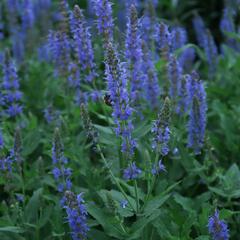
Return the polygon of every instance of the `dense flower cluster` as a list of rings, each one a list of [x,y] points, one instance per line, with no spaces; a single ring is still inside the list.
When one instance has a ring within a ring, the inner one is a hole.
[[[10,117],[14,117],[18,115],[22,112],[22,106],[20,102],[21,102],[22,96],[22,92],[19,90],[20,86],[16,68],[14,63],[12,59],[10,57],[8,52],[6,52],[4,58],[2,65],[3,79],[3,81],[1,85],[2,92],[2,96],[1,103],[3,107],[5,110],[5,114]]]
[[[206,29],[203,19],[198,15],[196,15],[193,20],[193,25],[196,35],[197,40],[199,45],[203,48],[204,47],[205,43],[204,44],[206,33]]]
[[[142,43],[143,58],[142,69],[144,75],[143,76],[144,87],[147,101],[148,101],[150,105],[153,109],[158,107],[159,101],[158,103],[160,92],[160,88],[159,86],[157,74],[154,64],[151,54],[151,52],[148,48],[147,44],[144,40]]]
[[[169,98],[166,98],[164,102],[163,106],[158,116],[158,119],[153,123],[152,132],[154,135],[153,143],[152,144],[152,148],[158,152],[163,156],[165,156],[168,154],[169,150],[168,143],[170,139],[170,131],[169,127],[170,113],[170,102]]]
[[[81,68],[81,69],[85,75],[85,79],[88,81],[92,81],[92,79],[96,76],[95,69],[94,56],[92,44],[91,39],[91,35],[87,26],[86,25],[86,21],[84,17],[83,13],[79,6],[75,5],[70,17],[70,24],[71,30],[73,37],[73,48],[74,48],[78,63],[80,64]]]
[[[156,16],[156,11],[155,9],[157,5],[154,1],[148,1],[145,4],[144,14],[141,20],[141,24],[142,32],[144,32],[143,36],[142,37],[145,41],[151,45],[151,43],[154,39],[154,31],[156,27],[156,21],[157,23]]]
[[[97,16],[97,24],[98,32],[103,35],[104,41],[106,43],[112,40],[113,36],[113,30],[114,24],[113,26],[112,8],[112,4],[108,1],[110,0],[92,0],[96,16]]]
[[[123,178],[126,180],[132,180],[137,179],[142,172],[142,170],[137,167],[135,163],[135,162],[131,163],[130,163],[128,167],[128,169],[127,167],[124,171]]]
[[[184,47],[185,43],[186,45],[188,41],[187,33],[185,29],[181,27],[176,27],[171,31],[172,47],[172,51],[175,51],[183,47]],[[183,69],[189,70],[192,66],[195,56],[195,50],[191,47],[187,47],[189,48],[184,49],[178,57],[178,61],[180,65]]]
[[[210,31],[208,29],[206,32],[206,36],[204,40],[204,48],[207,59],[207,61],[209,65],[209,72],[211,75],[216,71],[216,67],[217,61],[216,56],[218,52],[217,47],[214,40],[212,35]]]
[[[191,79],[191,83],[187,86],[189,87],[188,92],[190,105],[190,109],[188,125],[188,147],[193,148],[196,154],[199,154],[204,142],[205,129],[206,125],[206,115],[207,107],[206,98],[206,94],[202,81],[200,81],[198,76],[196,73],[192,73]]]
[[[19,64],[24,58],[25,54],[28,49],[32,47],[33,43],[33,33],[32,35],[33,30],[36,25],[36,22],[40,22],[41,27],[40,32],[45,32],[48,27],[50,23],[51,16],[49,12],[51,7],[51,0],[38,0],[34,1],[30,0],[8,0],[4,1],[1,1],[1,7],[2,15],[6,14],[7,18],[7,24],[3,26],[8,28],[11,47],[12,52],[14,57]]]
[[[22,161],[21,155],[22,145],[20,133],[20,129],[17,128],[15,131],[14,140],[14,145],[12,149],[10,151],[8,156],[6,157],[2,157],[0,160],[0,170],[5,173],[10,174],[13,172],[14,165],[16,165],[20,166],[20,165]]]
[[[65,74],[67,71],[67,66],[70,61],[71,46],[70,43],[68,36],[65,32],[61,31],[55,31],[57,32],[51,31],[50,30],[48,37],[48,47],[50,52],[51,60],[54,62],[55,66],[55,73],[58,74]]]
[[[187,112],[191,104],[192,98],[192,90],[191,92],[192,86],[192,78],[191,74],[187,74],[182,76],[182,80],[181,87],[179,95],[179,99],[177,107],[177,113],[179,113],[181,115]]]
[[[65,197],[65,203],[64,207],[66,211],[67,215],[67,219],[69,226],[71,230],[72,239],[75,240],[82,240],[86,239],[89,228],[86,221],[87,221],[87,212],[86,208],[84,204],[84,201],[82,197],[82,193],[81,193],[76,196],[73,192],[69,191],[66,191],[65,194],[64,199]]]
[[[30,0],[24,0],[22,3],[21,9],[24,10],[21,12],[22,26],[22,31],[26,31],[31,28],[33,27],[35,21],[34,6],[33,2]]]
[[[169,28],[166,24],[162,23],[160,23],[160,24],[156,26],[156,34],[155,36],[157,44],[157,48],[158,48],[161,54],[161,57],[166,60],[168,60],[171,52],[171,42],[172,44],[171,38],[171,34]]]
[[[162,160],[159,160],[157,164],[153,166],[152,170],[152,174],[154,175],[158,175],[159,174],[163,171],[166,171],[166,167],[165,166],[162,162]]]
[[[142,64],[142,59],[143,55],[141,45],[140,24],[137,14],[137,10],[135,6],[131,5],[129,13],[127,25],[126,40],[125,46],[126,48],[126,58],[128,62],[128,77],[130,82],[130,86],[131,88],[130,93],[131,101],[134,103],[138,103],[141,97],[143,88]]]
[[[128,91],[127,90],[127,82],[125,64],[121,63],[119,59],[116,51],[110,42],[107,47],[107,56],[105,62],[105,74],[107,82],[107,87],[109,92],[111,103],[112,103],[113,111],[112,115],[114,119],[114,121],[117,126],[115,130],[117,135],[120,135],[122,138],[122,151],[129,155],[133,155],[136,144],[135,140],[132,138],[132,134],[133,126],[130,118],[132,114],[133,109],[130,107]]]
[[[214,39],[210,31],[206,28],[202,18],[198,15],[197,14],[193,20],[193,24],[196,34],[197,40],[199,45],[204,49],[206,57],[209,67],[209,74],[211,75],[215,72],[216,68],[217,60],[216,56],[218,52],[218,50]]]
[[[216,209],[214,215],[209,218],[208,223],[208,228],[209,232],[211,235],[213,240],[228,240],[229,238],[229,232],[227,224],[222,220],[220,220],[219,215],[219,211],[217,210]]]
[[[222,32],[226,40],[227,45],[235,50],[240,51],[240,44],[236,41],[237,40],[231,37],[227,34],[233,33],[237,34],[237,30],[235,26],[234,19],[234,15],[236,15],[235,10],[231,8],[225,8],[223,12],[223,14],[222,18],[220,22],[220,29]]]
[[[170,81],[169,96],[170,94],[171,99],[175,100],[179,97],[180,93],[181,86],[182,82],[182,69],[177,60],[174,56],[170,56],[169,62],[168,65],[168,77]]]

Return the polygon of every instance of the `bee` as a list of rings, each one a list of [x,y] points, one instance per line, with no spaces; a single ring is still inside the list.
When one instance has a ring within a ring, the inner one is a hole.
[[[109,94],[105,94],[104,99],[105,104],[111,107],[112,107],[112,105],[111,96]]]

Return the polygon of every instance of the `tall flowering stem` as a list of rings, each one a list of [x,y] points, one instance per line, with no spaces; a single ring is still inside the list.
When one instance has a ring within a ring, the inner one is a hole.
[[[92,0],[93,2],[95,13],[97,17],[97,27],[99,34],[101,34],[103,36],[104,42],[105,45],[113,40],[113,30],[114,24],[112,14],[112,3],[108,0]]]
[[[147,43],[149,43],[150,48],[151,47],[154,47],[154,32],[156,25],[156,12],[154,4],[152,1],[149,1],[145,4],[144,15],[141,21],[142,25],[141,23],[142,30],[145,34],[142,36]]]
[[[98,135],[98,133],[94,127],[89,115],[89,113],[85,105],[83,104],[82,103],[80,107],[81,113],[81,118],[82,116],[84,130],[85,130],[90,141],[92,141],[93,147],[96,147],[99,142]]]
[[[177,113],[181,115],[185,113],[187,113],[188,110],[191,105],[192,99],[192,78],[191,74],[187,74],[182,76],[182,82],[179,97],[177,108]]]
[[[87,234],[90,229],[87,223],[87,210],[82,196],[83,194],[81,193],[77,195],[70,191],[66,191],[64,197],[65,199],[64,203],[65,201],[64,209],[66,210],[67,216],[67,221],[71,230],[71,235],[73,240],[82,240],[87,239]]]
[[[138,18],[137,11],[136,7],[133,5],[131,5],[129,14],[128,19],[127,26],[126,41],[125,45],[126,51],[126,57],[128,64],[128,76],[130,83],[130,93],[131,101],[132,101],[134,105],[139,104],[139,100],[141,99],[143,88],[143,80],[142,65],[142,61],[143,55],[141,45],[142,44],[140,32],[140,22]]]
[[[188,39],[186,30],[184,28],[180,27],[175,27],[171,32],[172,37],[171,38],[172,51],[175,51],[183,47],[184,47],[185,44],[187,44]],[[189,48],[184,49],[178,57],[178,59],[177,57],[180,66],[184,69],[189,70],[191,67],[193,63],[195,56],[195,52],[194,48],[191,47]]]
[[[204,82],[200,81],[198,75],[194,74],[192,74],[192,80],[188,87],[188,91],[190,106],[189,118],[188,123],[188,147],[193,148],[195,153],[196,154],[200,154],[200,151],[204,143],[204,139],[206,124],[206,115],[207,107],[206,98],[206,94],[203,83]]]
[[[237,33],[236,28],[234,22],[234,10],[230,8],[225,8],[223,12],[223,14],[222,18],[220,22],[220,29],[224,36],[226,40],[227,45],[230,47],[231,47],[236,50],[240,51],[240,44],[234,39],[228,36],[228,33]]]
[[[19,167],[19,170],[21,170],[20,168],[22,160],[21,157],[22,144],[21,141],[20,130],[17,128],[15,132],[14,139],[14,145],[10,152],[8,156],[4,158],[1,158],[1,164],[0,169],[8,175],[12,173],[13,169],[15,169],[15,165]]]
[[[211,235],[213,240],[227,240],[230,238],[229,234],[229,230],[227,225],[225,221],[224,220],[220,220],[219,215],[219,211],[216,209],[214,214],[211,216],[210,217],[208,221],[208,230]]]
[[[107,82],[107,87],[108,89],[113,110],[112,116],[116,125],[115,131],[118,136],[121,136],[122,140],[122,151],[128,157],[133,155],[136,144],[135,140],[132,137],[133,126],[131,120],[132,113],[133,109],[130,106],[128,93],[127,88],[127,83],[126,72],[124,64],[120,62],[116,51],[110,42],[107,47],[107,54],[105,62],[105,74]]]
[[[23,32],[26,32],[33,27],[35,20],[34,4],[33,3],[31,0],[25,0],[22,2],[21,11],[22,29]]]
[[[199,15],[195,15],[194,19],[193,20],[193,26],[195,31],[198,44],[203,48],[205,45],[206,32],[206,28],[203,20]]]
[[[166,97],[164,103],[160,112],[158,115],[158,119],[153,123],[152,132],[154,135],[152,146],[153,150],[155,150],[163,156],[165,156],[168,154],[169,150],[168,144],[170,139],[170,130],[169,126],[170,118],[170,108],[171,110],[170,104],[171,106],[170,101],[168,97]]]
[[[209,74],[211,75],[215,73],[217,61],[216,57],[218,53],[217,47],[214,39],[210,31],[206,28],[202,18],[198,15],[197,14],[193,20],[193,24],[196,34],[197,40],[199,45],[204,49],[208,65],[209,65]]]
[[[208,29],[206,32],[206,36],[204,40],[204,48],[207,60],[209,67],[209,74],[211,75],[215,73],[216,69],[217,61],[217,57],[216,57],[218,53],[217,47],[213,37],[210,31]]]
[[[123,189],[117,179],[114,175],[111,169],[107,160],[104,155],[101,147],[100,146],[98,139],[98,133],[94,127],[88,113],[86,106],[83,103],[81,106],[81,114],[83,122],[83,125],[87,133],[88,138],[93,141],[94,146],[100,155],[103,162],[106,168],[109,172],[111,178],[118,188],[119,190],[123,195],[127,202],[129,202],[129,201],[128,197]],[[129,203],[132,209],[134,210],[134,208],[131,203]]]
[[[146,94],[146,98],[150,105],[152,109],[156,109],[157,108],[159,103],[160,89],[158,81],[158,77],[151,54],[151,52],[148,48],[146,42],[143,42],[142,44],[143,56],[143,60],[142,67],[144,75],[144,86]]]
[[[72,185],[70,178],[72,173],[71,169],[66,167],[66,166],[68,162],[67,158],[64,155],[64,147],[61,140],[60,133],[58,128],[56,128],[54,134],[52,148],[52,154],[53,168],[52,173],[54,177],[57,184],[57,190],[61,193],[62,193],[67,190],[70,190]]]
[[[178,61],[174,56],[170,56],[169,62],[168,65],[168,76],[170,84],[169,93],[170,96],[172,100],[172,102],[177,103],[178,99],[180,95],[181,86],[182,82],[182,69]]]
[[[171,50],[171,32],[170,34],[169,28],[166,24],[162,23],[160,23],[160,24],[156,26],[156,33],[155,37],[157,42],[157,48],[159,49],[161,57],[166,61],[168,61],[170,56]]]
[[[68,65],[70,61],[71,57],[71,45],[68,33],[69,33],[69,11],[67,2],[65,0],[61,0],[60,2],[60,6],[61,18],[59,25],[59,30],[57,31],[50,31],[48,37],[48,47],[50,55],[50,57],[55,66],[55,71],[56,75],[66,76],[68,72]]]
[[[53,32],[55,31],[50,31],[48,37],[48,48],[50,53],[50,57],[55,66],[55,71],[56,75],[66,75],[67,71],[67,66],[70,61],[70,55],[71,47],[68,36],[65,32],[59,31]]]
[[[73,37],[73,46],[77,60],[81,67],[81,69],[86,76],[86,81],[92,81],[96,75],[95,70],[94,56],[92,44],[91,39],[91,35],[89,31],[89,29],[86,25],[86,21],[82,11],[79,7],[80,6],[75,5],[74,8],[73,13],[72,11],[70,19],[71,30]]]
[[[2,64],[3,78],[2,86],[1,86],[3,93],[2,100],[1,102],[5,110],[5,114],[10,117],[14,117],[18,115],[22,112],[22,105],[20,104],[22,97],[22,92],[19,90],[20,86],[16,68],[14,63],[12,59],[11,59],[8,51],[6,51],[4,58],[4,60]]]

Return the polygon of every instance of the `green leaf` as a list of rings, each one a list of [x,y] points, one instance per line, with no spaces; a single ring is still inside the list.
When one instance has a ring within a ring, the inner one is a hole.
[[[0,227],[0,232],[4,232],[19,233],[23,233],[24,231],[22,228],[14,226],[7,226],[5,227]]]
[[[167,201],[170,196],[170,194],[169,194],[165,196],[157,196],[152,199],[149,201],[148,201],[144,210],[144,214],[145,216],[149,216],[151,215]]]
[[[117,208],[117,209],[119,213],[122,217],[129,217],[134,215],[134,213],[130,207],[129,208],[129,203],[126,208],[122,208],[120,205],[120,202],[125,199],[122,193],[115,190],[108,191],[106,190],[101,190],[99,193],[101,197],[106,205],[108,204],[108,202],[106,198],[106,195],[107,193],[111,195],[112,199],[116,202]],[[134,199],[132,197],[128,196],[128,198],[132,205],[136,208],[136,203]]]
[[[38,146],[40,142],[41,136],[41,134],[39,130],[38,129],[34,129],[30,131],[23,140],[23,147],[24,145],[23,151],[23,155],[26,155],[24,156],[31,154]]]
[[[197,220],[196,214],[195,212],[191,212],[188,216],[184,222],[182,226],[182,230],[181,232],[182,236],[188,236],[189,238],[189,234],[190,236],[192,226],[194,225]]]
[[[141,234],[142,236],[142,231],[143,231],[145,227],[153,221],[161,214],[161,210],[156,209],[149,217],[146,216],[142,217],[132,225],[131,230],[131,236],[128,238],[126,239],[131,240],[136,239],[140,239]]]
[[[98,221],[99,224],[103,227],[105,232],[110,236],[114,237],[118,239],[126,239],[127,235],[127,234],[123,232],[122,228],[120,226],[118,221],[113,216],[109,216],[104,210],[97,207],[96,205],[92,204],[87,204],[87,209],[89,214]]]
[[[210,237],[205,235],[201,236],[200,236],[195,239],[196,240],[210,240]]]
[[[52,213],[53,208],[51,207],[53,206],[47,206],[47,207],[43,209],[43,212],[39,220],[38,227],[40,228],[46,225],[49,220]]]
[[[135,191],[134,187],[130,185],[125,181],[119,178],[117,180],[120,182],[121,186],[129,192],[131,196],[135,198]],[[143,200],[145,195],[141,188],[138,188],[138,195],[139,199]]]
[[[193,212],[195,208],[194,205],[194,201],[192,199],[188,198],[182,196],[177,193],[174,196],[174,198],[175,202],[176,202],[181,205],[183,209],[189,212]]]
[[[33,195],[30,199],[25,209],[24,213],[24,217],[25,221],[32,224],[37,223],[38,219],[38,213],[40,206],[40,199],[42,195],[43,189],[41,188],[35,191],[34,191]]]

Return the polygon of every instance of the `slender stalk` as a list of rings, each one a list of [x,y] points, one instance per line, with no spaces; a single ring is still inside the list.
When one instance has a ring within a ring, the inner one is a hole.
[[[157,178],[154,174],[151,184],[148,184],[148,192],[143,205],[142,210],[143,210],[150,196],[150,195],[152,192],[154,188],[156,180],[157,180]],[[158,154],[159,150],[158,152],[159,146],[157,149],[157,153],[155,158],[154,165],[156,165],[159,158],[159,152]]]
[[[128,196],[127,195],[121,186],[118,181],[115,177],[110,167],[109,166],[107,161],[102,152],[101,148],[99,144],[97,144],[97,148],[103,161],[105,166],[108,170],[112,179],[113,179],[118,188],[128,202],[131,207],[133,211],[136,211],[133,206],[129,200]]]
[[[139,211],[139,200],[138,193],[137,184],[137,180],[134,180],[135,195],[135,199],[137,208],[137,214]]]

